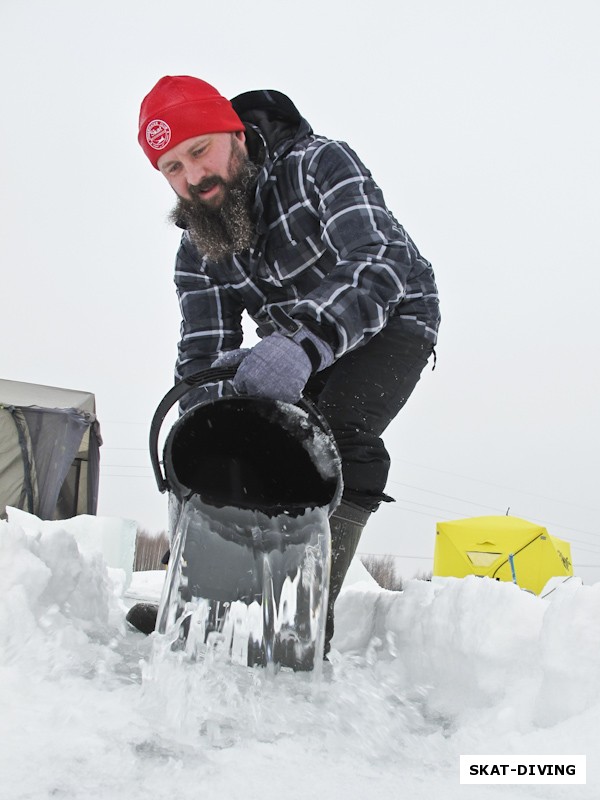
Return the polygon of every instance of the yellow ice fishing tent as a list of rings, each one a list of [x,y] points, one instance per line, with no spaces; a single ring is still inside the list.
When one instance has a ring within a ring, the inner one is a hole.
[[[552,576],[569,576],[573,574],[570,548],[570,544],[549,534],[542,526],[512,516],[487,516],[437,523],[433,576],[464,577],[471,574],[511,582],[515,579],[520,587],[539,594]]]

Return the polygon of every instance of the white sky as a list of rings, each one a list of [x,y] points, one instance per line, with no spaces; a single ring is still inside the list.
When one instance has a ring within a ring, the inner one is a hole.
[[[1,377],[95,391],[104,438],[99,513],[135,518],[151,530],[167,528],[166,499],[155,490],[145,444],[153,411],[171,383],[180,320],[171,275],[179,234],[164,222],[173,195],[136,143],[140,99],[163,74],[191,74],[209,80],[228,96],[256,88],[275,88],[289,95],[317,132],[348,141],[371,169],[391,208],[436,270],[443,315],[436,371],[429,371],[385,438],[394,461],[388,490],[399,501],[377,513],[362,541],[361,551],[401,554],[403,575],[430,568],[437,520],[506,512],[537,521],[572,542],[576,569],[586,581],[600,577],[598,374],[596,304],[599,293],[597,229],[600,176],[598,91],[600,6],[593,0],[462,0],[286,2],[208,3],[192,0],[150,1],[4,0],[0,6],[0,68],[2,76],[0,262],[2,266]]]

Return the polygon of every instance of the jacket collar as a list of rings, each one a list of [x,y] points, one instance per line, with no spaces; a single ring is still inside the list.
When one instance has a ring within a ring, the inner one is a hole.
[[[257,221],[257,235],[265,234],[267,226],[263,216],[263,211],[270,189],[269,185],[273,168],[277,161],[290,151],[297,141],[312,133],[312,128],[293,103],[287,96],[275,90],[253,90],[239,95],[231,100],[233,107],[246,126],[248,151],[251,159],[261,168],[257,181],[254,210]]]

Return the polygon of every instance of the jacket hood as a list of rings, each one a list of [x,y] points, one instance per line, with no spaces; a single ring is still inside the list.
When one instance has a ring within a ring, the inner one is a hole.
[[[297,141],[307,135],[312,134],[312,128],[293,103],[287,96],[276,90],[254,90],[239,95],[231,100],[233,107],[244,123],[258,127],[265,139],[271,157],[279,157]]]

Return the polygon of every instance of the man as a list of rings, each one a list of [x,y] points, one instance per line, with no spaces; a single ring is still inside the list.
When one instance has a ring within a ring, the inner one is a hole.
[[[433,270],[385,205],[382,193],[366,168],[347,144],[316,135],[289,99],[277,91],[251,91],[228,101],[210,84],[189,76],[163,77],[141,103],[138,141],[154,167],[164,175],[178,197],[171,217],[184,231],[176,263],[175,280],[183,317],[176,373],[178,380],[213,365],[239,364],[233,384],[237,392],[295,403],[303,394],[315,402],[330,424],[341,454],[344,485],[342,502],[331,518],[332,556],[326,649],[333,633],[333,606],[368,518],[388,497],[384,492],[390,460],[380,436],[408,399],[435,345],[440,316]],[[249,350],[241,350],[243,309],[256,321],[261,341]]]

